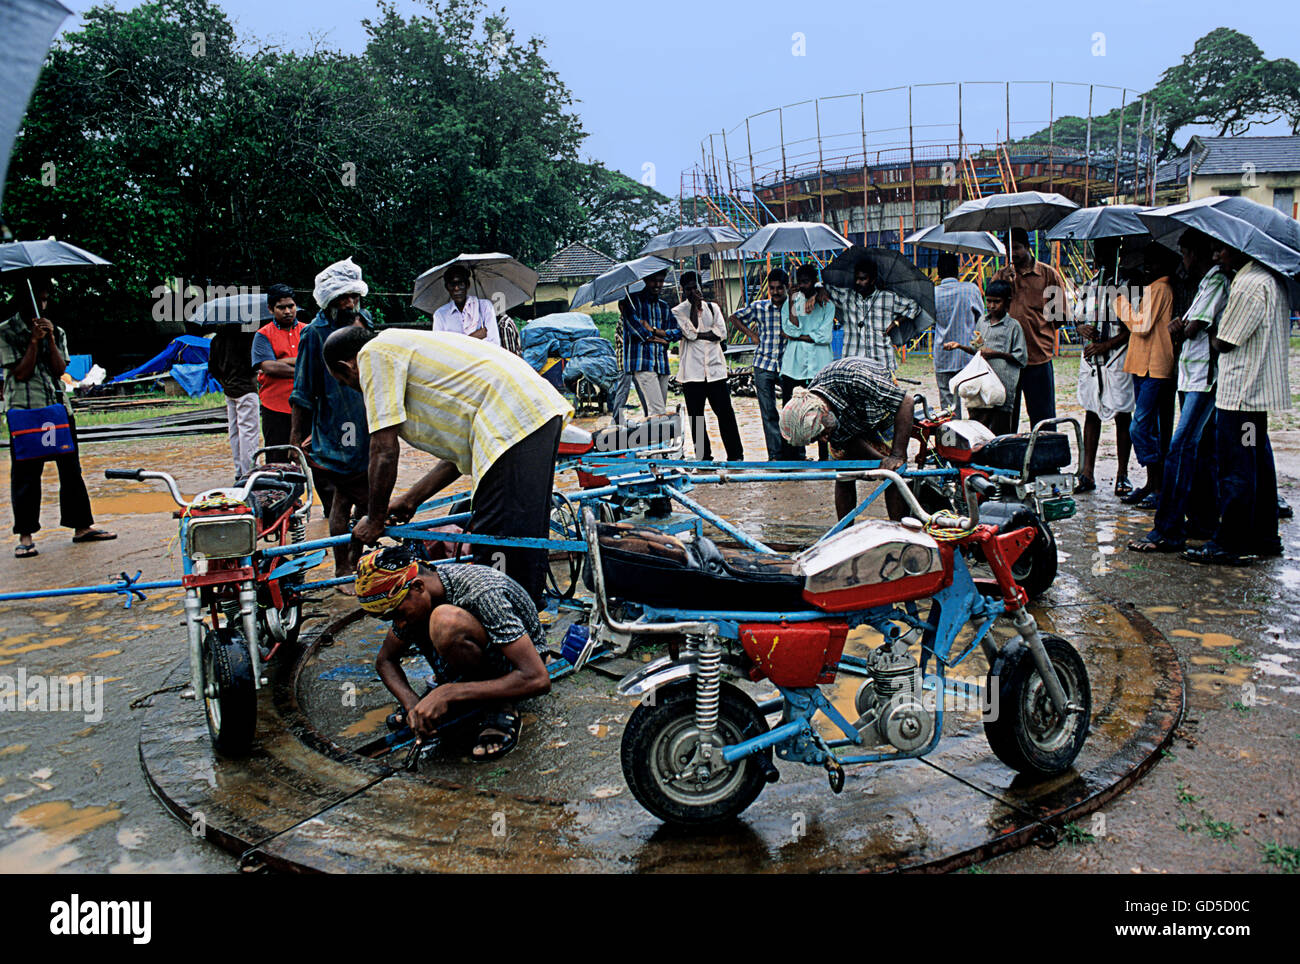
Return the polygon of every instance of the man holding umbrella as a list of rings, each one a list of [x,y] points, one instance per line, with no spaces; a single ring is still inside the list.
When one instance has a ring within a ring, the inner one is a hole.
[[[30,300],[20,297],[15,300],[15,314],[0,326],[0,367],[4,368],[3,402],[6,413],[15,410],[33,410],[66,403],[61,380],[69,358],[65,331],[43,316],[52,292],[52,279],[43,272],[31,277]],[[11,497],[14,514],[14,532],[20,537],[14,557],[27,558],[38,555],[33,536],[40,528],[41,483],[45,459],[18,459],[11,444]],[[90,501],[82,474],[76,449],[53,458],[59,474],[61,525],[74,529],[73,542],[113,540],[117,535],[94,527]],[[67,418],[75,442],[75,426],[69,409]]]
[[[1011,264],[994,273],[993,279],[1012,283],[1013,295],[1010,313],[1022,325],[1028,349],[1028,363],[1022,371],[1013,414],[1013,429],[1018,429],[1022,400],[1032,427],[1040,421],[1056,417],[1054,370],[1052,361],[1056,350],[1056,326],[1062,315],[1055,303],[1049,315],[1049,299],[1063,299],[1065,290],[1059,273],[1052,267],[1036,260],[1030,247],[1028,233],[1024,228],[1015,227],[1010,230]]]
[[[913,298],[877,287],[878,270],[871,258],[863,254],[853,267],[853,287],[824,285],[825,296],[834,303],[845,334],[843,356],[862,358],[892,374],[898,367],[890,336],[891,329],[904,321],[917,318],[922,308]]]
[[[1243,566],[1254,558],[1280,555],[1276,469],[1268,434],[1268,412],[1291,409],[1288,370],[1290,306],[1287,290],[1267,267],[1235,248],[1224,248],[1219,255],[1222,265],[1236,272],[1211,345],[1218,351],[1218,390],[1215,413],[1221,519],[1214,537],[1201,547],[1187,550],[1182,555],[1195,562]]]
[[[245,476],[250,472],[253,456],[260,445],[259,416],[260,411],[257,376],[251,359],[256,330],[245,330],[242,324],[221,324],[211,340],[209,356],[209,373],[221,384],[226,400],[229,441],[237,479]]]
[[[669,377],[667,350],[668,342],[680,340],[682,334],[672,313],[672,308],[660,296],[667,273],[666,269],[648,275],[640,292],[630,293],[619,302],[624,348],[624,371],[631,373],[647,404],[647,416],[665,416],[667,409],[667,385]]]
[[[497,325],[496,312],[492,302],[484,298],[470,296],[471,271],[464,263],[456,263],[447,269],[443,279],[450,300],[433,313],[432,330],[458,333],[483,340],[499,347],[501,343]]]

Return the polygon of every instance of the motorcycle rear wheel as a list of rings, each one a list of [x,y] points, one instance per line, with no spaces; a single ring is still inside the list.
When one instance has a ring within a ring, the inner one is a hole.
[[[229,627],[210,629],[205,633],[201,647],[205,678],[212,695],[202,694],[209,734],[213,746],[219,755],[233,758],[246,756],[251,748],[255,734],[257,709],[256,691],[248,647],[242,633]]]
[[[736,762],[721,774],[700,782],[690,778],[673,778],[686,766],[699,742],[695,721],[695,688],[693,680],[661,688],[653,694],[653,701],[642,702],[632,714],[622,736],[621,759],[625,779],[635,798],[652,814],[667,823],[702,827],[732,820],[753,802],[765,784],[764,772],[753,755]],[[716,735],[723,745],[731,745],[760,735],[769,729],[766,720],[752,699],[736,687],[722,683]],[[771,760],[771,749],[761,751]]]
[[[1091,704],[1090,686],[1085,665],[1077,651],[1064,639],[1056,635],[1041,634],[1044,647],[1070,702],[1082,707],[1082,712],[1062,717],[1056,711],[1028,647],[1019,637],[1003,648],[990,671],[987,682],[990,693],[996,686],[998,694],[996,718],[985,721],[986,737],[995,755],[1005,764],[1020,773],[1045,777],[1058,775],[1070,769],[1086,740],[1090,724]]]
[[[1040,521],[1038,525],[1038,531],[1034,539],[1012,566],[1012,575],[1015,580],[1026,592],[1030,599],[1034,599],[1040,596],[1050,588],[1056,577],[1058,569],[1058,553],[1053,533],[1048,525]]]

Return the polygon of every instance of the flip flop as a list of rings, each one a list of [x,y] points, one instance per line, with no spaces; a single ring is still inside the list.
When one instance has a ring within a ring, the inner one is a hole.
[[[1077,494],[1081,494],[1095,491],[1096,487],[1094,479],[1090,476],[1080,474],[1077,478],[1076,485],[1074,491]]]
[[[498,744],[497,749],[478,754],[471,752],[469,759],[477,763],[486,762],[500,758],[512,750],[517,745],[521,724],[521,716],[516,712],[503,711],[486,715],[482,718],[478,739],[473,749],[478,749],[491,744]]]
[[[92,528],[88,531],[80,535],[74,535],[71,542],[78,543],[82,543],[100,541],[110,541],[116,539],[118,535],[106,531]]]
[[[1127,550],[1143,553],[1168,553],[1181,552],[1185,548],[1184,544],[1171,542],[1163,539],[1141,539],[1127,543]]]
[[[1134,488],[1130,480],[1126,477],[1122,477],[1115,482],[1114,493],[1117,497],[1123,498],[1133,492]]]
[[[20,543],[14,550],[14,554],[15,558],[29,558],[39,555],[39,549],[34,545],[24,545]]]

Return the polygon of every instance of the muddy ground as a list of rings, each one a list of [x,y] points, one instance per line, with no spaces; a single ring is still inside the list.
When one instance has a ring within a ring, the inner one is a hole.
[[[1139,556],[1123,551],[1124,542],[1145,532],[1150,514],[1121,505],[1109,491],[1114,480],[1113,430],[1104,433],[1096,493],[1080,497],[1077,517],[1055,524],[1064,569],[1081,591],[1136,606],[1173,642],[1188,680],[1186,717],[1170,754],[1147,776],[1051,850],[1029,848],[971,868],[983,872],[1248,872],[1297,868],[1300,855],[1299,797],[1295,761],[1300,751],[1300,524],[1283,523],[1284,557],[1239,570],[1197,567],[1174,556]],[[180,594],[159,592],[125,610],[120,597],[92,596],[0,604],[0,675],[102,677],[102,711],[42,711],[36,705],[0,714],[0,871],[137,872],[160,871],[230,872],[235,861],[168,815],[148,791],[137,757],[140,711],[130,704],[159,687],[184,652]],[[179,573],[170,498],[159,490],[103,479],[105,467],[161,467],[174,472],[187,494],[227,481],[230,451],[220,435],[88,445],[82,458],[98,522],[120,533],[116,542],[73,546],[67,530],[56,529],[57,507],[47,497],[37,559],[19,560],[0,553],[0,585],[5,591],[100,583],[123,571],[143,570],[145,579],[171,579]],[[833,518],[829,486],[782,484],[701,495],[758,534],[780,524],[827,525]],[[1272,434],[1282,493],[1300,505],[1300,432],[1288,416]],[[736,401],[748,455],[759,458],[763,448],[755,401],[745,397]],[[1078,414],[1071,389],[1075,360],[1059,362],[1062,414]],[[350,601],[335,592],[313,607],[323,618],[347,613]],[[406,450],[400,485],[417,476],[428,457]],[[8,460],[0,464],[0,488],[7,516]],[[326,534],[317,520],[308,537]],[[828,793],[823,806],[838,805]]]

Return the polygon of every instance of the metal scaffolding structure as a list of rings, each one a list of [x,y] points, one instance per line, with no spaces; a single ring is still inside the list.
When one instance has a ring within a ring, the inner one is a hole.
[[[774,220],[806,220],[827,222],[855,242],[906,249],[923,268],[933,265],[934,252],[902,245],[904,236],[936,222],[963,201],[995,193],[1032,189],[1062,193],[1084,206],[1132,197],[1148,203],[1154,196],[1155,146],[1159,119],[1144,95],[1126,88],[1055,81],[981,81],[910,85],[821,98],[770,108],[701,138],[699,164],[682,174],[679,196],[680,225],[729,224],[745,235]],[[715,262],[743,302],[759,291],[768,267],[798,258],[747,260],[725,255]],[[1115,140],[1094,136],[1094,120],[1118,110]],[[1063,121],[1073,142],[1083,134],[1084,148],[1057,141]],[[1060,251],[1041,252],[1059,265]]]

